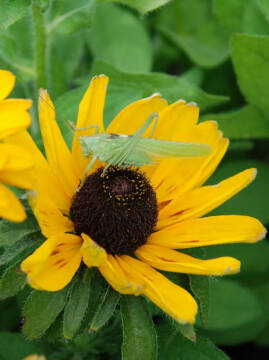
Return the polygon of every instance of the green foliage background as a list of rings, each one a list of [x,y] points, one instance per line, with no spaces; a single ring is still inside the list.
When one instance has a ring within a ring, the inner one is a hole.
[[[47,88],[56,105],[57,119],[67,141],[71,140],[72,134],[66,124],[67,119],[75,122],[79,103],[93,75],[103,73],[110,77],[105,113],[105,125],[109,123],[118,111],[135,100],[160,92],[170,103],[180,98],[197,103],[202,111],[200,121],[211,119],[217,120],[221,129],[232,141],[228,153],[209,183],[215,183],[246,168],[258,167],[258,175],[256,181],[234,198],[215,210],[213,214],[242,214],[256,217],[265,224],[269,225],[269,140],[269,0],[77,0],[0,0],[0,68],[11,70],[18,79],[11,97],[24,97],[36,100],[32,110],[33,123],[30,130],[38,145],[42,148],[37,118],[37,87]],[[144,299],[122,298],[109,287],[95,271],[81,271],[67,288],[54,294],[32,291],[26,284],[25,276],[19,271],[19,262],[44,241],[30,212],[25,223],[17,225],[0,221],[0,314],[0,360],[20,360],[31,353],[45,354],[48,360],[65,359],[98,359],[155,360],[158,347],[158,360],[224,360],[229,358],[216,346],[241,345],[250,341],[256,344],[258,350],[269,346],[269,244],[267,240],[253,245],[239,244],[207,247],[205,251],[191,252],[197,257],[234,256],[242,261],[241,274],[227,278],[207,278],[200,276],[185,277],[173,274],[173,281],[190,287],[200,304],[200,317],[195,331],[192,327],[179,326]],[[33,18],[34,6],[38,9],[41,21],[36,22],[42,36],[37,39]],[[38,63],[37,52],[44,61]]]

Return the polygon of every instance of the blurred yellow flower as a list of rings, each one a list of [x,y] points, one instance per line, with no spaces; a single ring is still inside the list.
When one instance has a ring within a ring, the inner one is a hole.
[[[30,153],[17,145],[9,143],[9,138],[15,134],[25,129],[30,125],[31,119],[27,111],[30,107],[33,101],[22,99],[5,99],[13,89],[15,82],[15,77],[11,72],[4,70],[0,70],[0,218],[4,218],[15,222],[19,222],[24,220],[26,216],[22,205],[12,192],[6,187],[2,183],[26,189],[31,189],[33,181],[32,172],[34,164]]]
[[[102,165],[97,161],[81,187],[80,183],[89,160],[83,156],[76,136],[73,141],[72,152],[68,148],[56,123],[54,108],[47,92],[42,90],[39,107],[40,123],[47,159],[40,152],[27,132],[18,135],[13,139],[30,151],[36,157],[38,182],[30,202],[43,234],[48,238],[35,252],[23,261],[21,268],[28,276],[29,285],[39,290],[58,291],[69,283],[82,262],[89,267],[96,266],[111,286],[120,293],[146,296],[164,311],[181,323],[194,323],[198,305],[189,292],[169,280],[154,268],[171,272],[204,275],[223,275],[237,273],[240,269],[240,262],[230,256],[207,260],[198,259],[176,250],[211,245],[238,242],[256,242],[265,236],[265,228],[256,218],[235,215],[202,217],[248,185],[256,176],[256,169],[248,169],[213,186],[203,185],[214,171],[223,157],[228,147],[228,139],[224,138],[213,120],[197,124],[200,109],[194,104],[187,104],[181,100],[170,105],[157,94],[130,104],[121,111],[106,129],[107,133],[132,135],[145,121],[151,113],[159,113],[159,121],[154,132],[154,138],[175,141],[203,143],[210,145],[213,151],[209,156],[193,158],[171,158],[139,169],[111,167],[102,178]],[[104,133],[103,112],[108,78],[102,74],[93,79],[80,104],[76,128],[98,125]],[[91,133],[80,131],[79,136]]]
[[[23,360],[46,360],[45,356],[41,355],[40,355],[32,354],[34,355],[30,355],[22,359]]]

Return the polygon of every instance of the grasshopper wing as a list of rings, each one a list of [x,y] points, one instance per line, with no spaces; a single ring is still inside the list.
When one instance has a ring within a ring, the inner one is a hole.
[[[146,153],[150,156],[163,157],[198,157],[208,155],[211,153],[211,148],[209,145],[203,144],[194,143],[180,142],[161,140],[143,138],[138,141],[137,148]]]

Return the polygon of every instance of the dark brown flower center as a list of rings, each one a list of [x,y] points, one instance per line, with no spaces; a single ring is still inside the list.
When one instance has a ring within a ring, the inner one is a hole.
[[[88,176],[83,185],[76,193],[73,199],[70,214],[71,218],[74,223],[76,234],[84,233],[88,235],[109,253],[114,255],[131,254],[140,246],[146,243],[147,239],[154,230],[157,220],[158,213],[156,195],[152,187],[147,179],[141,172],[136,169],[130,168],[119,168],[112,165],[102,177],[103,168],[100,168],[92,174]]]

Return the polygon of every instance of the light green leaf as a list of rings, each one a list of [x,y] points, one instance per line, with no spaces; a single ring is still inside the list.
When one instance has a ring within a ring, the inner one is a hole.
[[[201,320],[204,326],[206,326],[208,318],[210,294],[210,286],[209,277],[205,276],[189,275],[191,289],[196,299],[198,300],[199,304],[199,308]]]
[[[90,269],[86,269],[83,275],[79,277],[73,282],[66,307],[65,308],[63,320],[63,334],[66,339],[71,339],[75,334],[78,330],[82,322],[88,307],[89,297],[90,297],[91,279],[92,273]]]
[[[217,279],[211,282],[211,288],[210,307],[207,328],[205,331],[214,341],[220,344],[234,344],[252,339],[264,326],[263,311],[262,305],[257,297],[245,287],[241,285],[236,281],[224,279]]]
[[[258,4],[262,10],[265,15],[268,21],[269,19],[269,4],[267,0],[258,0]]]
[[[94,1],[90,0],[76,0],[76,2],[69,0],[64,0],[60,1],[56,1],[52,2],[51,10],[49,12],[47,18],[47,34],[49,35],[54,32],[59,32],[63,34],[73,34],[82,28],[88,28],[91,23],[91,14],[93,6]]]
[[[34,290],[27,299],[23,310],[23,314],[25,318],[25,323],[23,327],[23,333],[29,340],[33,339],[38,338],[50,327],[60,312],[62,311],[66,301],[67,293],[67,286],[63,290],[55,292],[43,292]]]
[[[24,16],[27,9],[31,2],[31,0],[22,0],[18,1],[10,0],[1,0],[0,7],[0,29],[6,29]]]
[[[160,31],[170,40],[181,49],[184,50],[193,62],[202,67],[209,68],[214,67],[222,63],[229,56],[228,41],[228,37],[226,33],[215,20],[206,22],[198,28],[197,32],[190,34],[183,34],[170,30],[168,27],[160,26]]]
[[[214,345],[212,341],[199,335],[198,334],[196,344],[185,338],[172,328],[172,324],[165,323],[158,326],[157,329],[159,344],[159,360],[195,360],[229,360],[228,356]]]
[[[173,322],[173,324],[178,331],[186,338],[193,342],[196,342],[197,338],[194,326],[190,324],[182,324],[177,322]]]
[[[21,360],[27,356],[34,354],[38,354],[42,355],[42,350],[35,344],[29,342],[25,340],[21,334],[8,332],[2,331],[4,332],[0,332],[0,360]]]
[[[268,100],[269,94],[269,74],[268,70],[269,64],[269,36],[257,36],[242,34],[234,34],[231,42],[232,58],[239,85],[241,90],[248,102],[263,111],[266,116],[269,116],[269,104]]]
[[[126,5],[135,9],[141,13],[143,15],[160,7],[165,5],[166,4],[172,0],[135,0],[137,1],[129,0],[98,0],[103,3],[108,2],[117,2]]]
[[[233,161],[231,161],[221,164],[209,181],[210,184],[216,184],[222,180],[236,174],[237,173],[248,168],[257,168],[258,172],[257,176],[254,182],[245,189],[236,195],[231,199],[213,211],[210,215],[226,215],[234,214],[252,216],[257,218],[265,224],[269,223],[269,219],[268,204],[265,200],[269,191],[269,166],[264,162],[256,160],[238,160],[232,157]]]
[[[254,34],[258,35],[269,34],[269,23],[267,22],[265,17],[258,5],[258,2],[255,0],[247,0],[249,1],[241,0],[215,0],[215,9],[216,15],[221,24],[228,30],[232,33],[237,32],[242,32],[250,34]]]
[[[21,290],[22,290],[26,283],[26,275],[20,271],[20,262],[16,263],[16,264],[9,267],[5,270],[0,280],[0,300],[2,300],[15,295]]]
[[[147,308],[147,303],[141,296],[137,297],[130,295],[124,295],[121,300],[121,309],[123,332],[122,357],[123,360],[134,360],[138,359],[143,360],[156,360],[157,356],[157,340],[155,328]]]
[[[200,121],[211,120],[215,120],[219,123],[219,128],[223,131],[224,135],[230,138],[237,139],[246,139],[269,138],[269,117],[265,117],[263,113],[256,107],[251,105],[246,105],[240,109],[221,113],[210,113],[205,115],[200,118]]]
[[[113,315],[116,307],[119,302],[120,298],[120,294],[112,289],[109,285],[107,289],[99,306],[95,313],[95,314],[90,324],[89,331],[97,331],[106,324]]]
[[[152,51],[150,39],[141,21],[131,13],[112,4],[107,4],[102,6],[98,6],[95,10],[92,26],[87,39],[88,45],[96,58],[104,61],[123,71],[130,72],[146,72],[150,71],[152,64]]]

